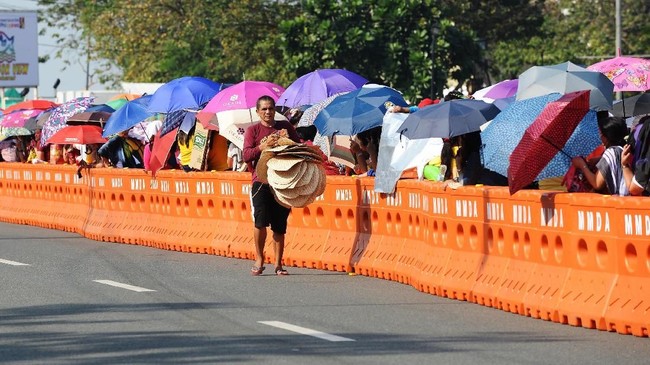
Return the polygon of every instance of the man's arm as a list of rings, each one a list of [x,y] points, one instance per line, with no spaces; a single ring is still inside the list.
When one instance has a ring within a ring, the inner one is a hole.
[[[253,127],[249,127],[246,131],[244,135],[244,143],[242,151],[242,156],[245,162],[251,162],[256,160],[260,158],[261,153],[261,149],[256,145],[254,129]]]

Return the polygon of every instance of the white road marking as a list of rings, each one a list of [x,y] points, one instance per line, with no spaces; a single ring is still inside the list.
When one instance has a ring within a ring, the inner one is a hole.
[[[110,280],[92,280],[95,282],[103,284],[121,288],[137,292],[155,292],[155,290],[140,287],[122,283],[117,282]]]
[[[0,259],[0,263],[16,266],[30,266],[30,264],[22,263],[14,261],[2,259]]]
[[[338,336],[307,328],[298,326],[283,322],[277,321],[257,321],[259,323],[283,329],[301,334],[315,337],[329,341],[334,342],[355,341],[354,339]]]

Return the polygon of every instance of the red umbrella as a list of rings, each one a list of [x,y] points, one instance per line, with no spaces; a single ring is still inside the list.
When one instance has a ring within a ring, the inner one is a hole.
[[[533,182],[538,175],[555,156],[559,151],[564,153],[563,148],[589,109],[590,90],[585,90],[566,94],[554,102],[549,103],[540,114],[526,130],[521,140],[511,154],[508,170],[508,182],[510,193],[513,194]]]
[[[87,144],[104,143],[108,141],[101,135],[103,131],[101,127],[93,125],[77,125],[73,126],[68,126],[58,131],[45,142],[48,144]]]
[[[153,143],[154,143],[151,155],[149,162],[149,168],[153,176],[161,169],[163,168],[166,162],[171,149],[171,147],[176,139],[178,127],[171,132],[165,134],[161,137],[160,135],[161,131],[158,131],[154,139]]]
[[[59,104],[48,100],[36,99],[34,100],[30,100],[17,103],[5,109],[4,113],[6,114],[18,110],[46,110],[58,106]]]

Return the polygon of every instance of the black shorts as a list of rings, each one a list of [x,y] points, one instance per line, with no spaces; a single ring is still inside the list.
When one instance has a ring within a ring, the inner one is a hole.
[[[287,208],[279,204],[275,199],[269,185],[257,181],[253,183],[251,191],[252,201],[252,209],[255,227],[259,229],[267,227],[270,225],[273,232],[279,234],[286,234],[287,220],[290,212],[290,208]]]

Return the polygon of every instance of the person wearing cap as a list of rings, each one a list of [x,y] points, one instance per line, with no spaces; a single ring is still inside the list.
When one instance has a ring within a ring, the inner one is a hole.
[[[254,265],[251,269],[251,274],[255,276],[261,275],[264,270],[264,248],[267,236],[267,226],[271,227],[275,256],[275,275],[288,275],[282,264],[282,258],[284,249],[287,220],[291,209],[286,208],[276,201],[269,185],[259,181],[256,172],[256,166],[261,156],[263,150],[277,146],[281,131],[285,130],[288,137],[295,142],[300,143],[300,139],[292,124],[287,121],[275,121],[275,100],[266,94],[258,99],[256,105],[256,111],[261,121],[247,128],[244,135],[243,158],[252,173],[252,183],[251,194],[252,210],[254,221],[254,237],[256,253],[256,259]]]

